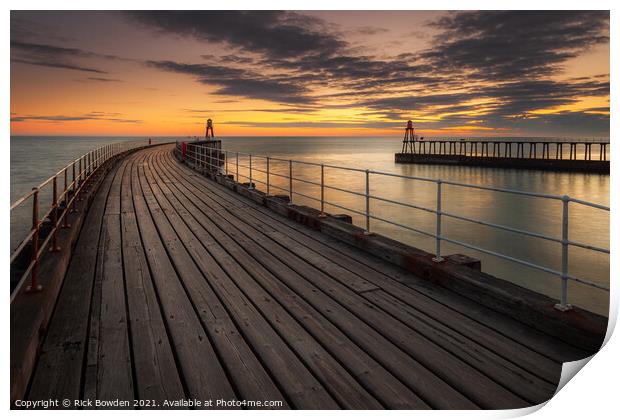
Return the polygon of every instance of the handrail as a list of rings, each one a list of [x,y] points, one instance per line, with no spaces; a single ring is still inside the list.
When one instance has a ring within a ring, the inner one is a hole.
[[[71,227],[68,221],[69,213],[77,212],[76,201],[81,201],[81,194],[97,169],[107,161],[117,155],[150,144],[143,141],[135,141],[131,142],[123,142],[111,143],[89,151],[70,162],[53,175],[13,202],[10,206],[10,212],[22,207],[32,197],[32,224],[29,232],[14,249],[10,257],[10,264],[14,263],[18,257],[28,245],[32,246],[30,261],[11,293],[11,303],[18,294],[29,276],[30,284],[26,290],[30,292],[40,291],[42,288],[38,281],[38,265],[42,257],[48,252],[55,252],[60,250],[57,239],[59,229]],[[52,185],[51,200],[50,206],[41,217],[39,213],[41,191],[50,184]],[[51,222],[51,228],[41,243],[41,226],[47,219]],[[61,177],[63,182],[60,194],[58,182]]]
[[[207,146],[187,143],[187,154],[182,157],[181,146],[177,141],[176,153],[178,157],[197,169],[230,176],[229,165],[233,165],[235,169],[231,176],[238,181],[242,177],[249,180],[250,189],[257,182],[267,185],[267,192],[271,188],[287,191],[291,204],[295,196],[304,197],[321,203],[322,214],[325,204],[363,216],[365,220],[365,230],[370,234],[371,220],[375,220],[431,237],[435,239],[435,256],[433,260],[438,263],[443,261],[441,250],[442,242],[451,243],[457,245],[558,276],[561,281],[560,298],[556,308],[563,311],[571,309],[567,297],[569,280],[609,292],[609,287],[598,284],[590,280],[577,278],[569,273],[568,262],[569,247],[577,247],[609,255],[609,249],[569,240],[568,235],[569,222],[568,213],[570,203],[610,212],[610,207],[570,197],[566,195],[557,195],[465,183],[461,182],[398,174],[388,172],[293,160],[220,149]],[[448,185],[558,201],[562,202],[562,233],[561,238],[477,219],[442,210],[442,185]],[[560,244],[562,253],[561,270],[551,268],[446,236],[442,232],[442,217],[447,217],[488,227]],[[436,201],[434,209],[370,194],[370,175],[393,177],[430,183],[436,185]],[[370,210],[370,200],[374,200],[424,211],[436,215],[435,233],[429,232],[372,214]],[[364,193],[326,184],[324,178],[325,168],[365,173]],[[365,210],[361,211],[324,200],[324,192],[325,188],[359,196],[365,198]],[[302,178],[293,172],[294,164],[321,167],[321,178],[320,182]],[[320,198],[293,190],[293,180],[320,187]],[[288,162],[288,174],[270,172],[269,161]],[[290,180],[288,189],[270,184],[270,174]],[[266,174],[267,182],[256,180],[253,176],[254,171]],[[256,168],[256,159],[264,159],[266,167]],[[248,165],[239,163],[239,156],[247,157]],[[250,170],[248,175],[239,173],[239,167]],[[228,156],[236,157],[232,163]]]
[[[483,157],[518,159],[576,160],[591,161],[595,160],[608,161],[608,152],[609,140],[578,140],[574,139],[562,141],[555,139],[536,139],[532,140],[518,139],[486,139],[480,138],[462,139],[443,139],[414,136],[410,137],[405,136],[402,143],[402,149],[400,154],[409,155],[421,154],[426,155]],[[592,145],[598,145],[598,159],[592,156]],[[583,157],[578,157],[579,148],[583,149]],[[568,146],[568,154],[565,154],[565,146]],[[490,153],[489,145],[493,146]]]

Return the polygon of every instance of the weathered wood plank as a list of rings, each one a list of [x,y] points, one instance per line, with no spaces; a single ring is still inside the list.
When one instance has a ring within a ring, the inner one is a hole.
[[[52,317],[32,379],[28,398],[32,400],[59,399],[78,399],[81,395],[81,381],[87,344],[87,337],[89,314],[99,239],[107,196],[115,173],[113,170],[106,177],[101,185],[89,210],[67,272],[55,311]]]
[[[453,353],[491,378],[532,402],[541,402],[547,400],[554,393],[562,366],[531,351],[523,355],[522,349],[516,348],[518,343],[507,343],[495,354],[485,347],[478,345],[460,332],[464,329],[474,335],[479,331],[456,318],[435,302],[430,303],[417,298],[413,303],[407,304],[381,292],[364,292],[365,297],[425,336]],[[245,221],[291,250],[299,249],[302,242],[316,251],[322,250],[322,244],[278,223],[264,223],[259,213],[252,211],[250,207],[236,207],[224,206],[228,211]],[[347,262],[347,257],[332,250],[328,254],[334,264],[343,264]],[[496,342],[507,341],[504,337],[495,333],[483,339],[494,349]],[[525,361],[530,368],[529,372],[509,361],[515,359]],[[383,276],[375,271],[374,276],[367,275],[379,285],[385,286],[385,282],[376,281]],[[306,254],[313,253],[302,248],[297,255],[305,259]],[[435,319],[419,311],[420,306],[435,315]],[[453,325],[451,329],[436,320],[443,319]],[[357,265],[348,263],[346,268],[357,271]],[[541,369],[547,381],[540,380],[535,374],[540,375]],[[298,243],[291,246],[292,237]],[[209,191],[214,192],[215,188]]]
[[[204,189],[196,192],[205,204],[209,205],[212,212],[216,212],[248,237],[268,251],[274,256],[287,264],[307,280],[331,296],[350,311],[369,324],[437,375],[477,403],[484,407],[496,406],[503,407],[526,406],[525,401],[488,378],[476,369],[461,360],[448,351],[407,326],[354,292],[338,281],[344,270],[331,270],[331,265],[325,263],[324,267],[329,271],[329,275],[321,271],[301,258],[298,253],[312,253],[310,249],[301,249],[285,235],[279,235],[278,241],[272,239],[267,235],[247,224],[245,219],[237,218],[217,202]]]
[[[156,182],[151,182],[149,186],[146,182],[142,185],[145,196],[154,215],[155,222],[163,237],[167,238],[166,244],[168,251],[191,295],[202,299],[194,302],[198,308],[205,308],[204,313],[208,313],[207,308],[220,308],[219,296],[246,338],[279,383],[283,392],[287,393],[292,403],[299,408],[338,407],[321,385],[273,330],[253,306],[235,287],[231,280],[184,226],[175,211],[170,207],[161,193]],[[262,399],[282,399],[281,395],[275,388],[254,356],[245,349],[245,342],[240,349],[231,349],[229,345],[222,349],[222,357],[244,354],[243,360],[232,359],[231,373],[237,380],[238,386],[250,394],[247,398]],[[232,330],[232,335],[239,336],[225,311],[215,314],[219,317],[220,331]],[[148,166],[144,165],[146,179],[154,180]],[[214,295],[208,284],[212,285],[218,293],[218,298]],[[206,283],[198,266],[204,271],[208,283]],[[340,382],[335,375],[331,378],[336,383]],[[193,261],[187,251],[197,260]],[[231,341],[223,341],[224,346]],[[268,394],[264,393],[273,390]]]
[[[121,212],[122,244],[127,297],[133,349],[133,360],[136,377],[136,396],[141,399],[158,401],[183,399],[185,395],[172,350],[155,292],[139,233],[133,206],[133,199],[131,187],[131,169],[127,169],[123,176],[121,194]],[[133,157],[132,166],[137,160]]]
[[[136,166],[132,172],[132,189],[135,213],[150,270],[169,330],[173,345],[182,373],[183,380],[186,385],[189,398],[198,398],[204,400],[215,400],[220,399],[231,400],[235,398],[235,394],[198,318],[167,255],[166,250],[160,238],[143,195]]]
[[[134,397],[127,314],[124,285],[123,264],[121,246],[121,234],[119,214],[105,214],[102,229],[102,238],[100,246],[101,271],[97,274],[101,275],[101,299],[99,329],[99,344],[97,374],[97,398],[106,401],[112,401],[116,399],[133,402]],[[115,201],[113,205],[116,211],[120,206],[120,197],[116,195],[108,198]]]
[[[282,322],[281,307],[274,303],[278,302],[284,307],[345,366],[371,392],[389,408],[423,408],[428,407],[419,398],[351,341],[330,322],[290,289],[280,282],[256,260],[239,246],[215,225],[209,225],[208,231],[199,222],[201,212],[178,191],[169,191],[166,196],[199,240],[203,243],[218,262],[239,286],[262,310],[265,315],[274,319],[276,323]],[[163,174],[161,168],[157,167],[156,175],[166,184],[173,184]],[[259,284],[271,293],[265,295]]]
[[[247,199],[205,179],[197,178],[195,182],[208,187],[221,197],[229,196],[227,202],[242,202],[246,204],[240,207],[251,207],[268,218],[274,219],[284,225],[303,234],[305,239],[310,238],[339,254],[339,261],[346,261],[347,257],[358,263],[356,267],[366,267],[371,270],[371,278],[376,282],[385,277],[394,280],[399,284],[392,286],[390,292],[398,291],[398,297],[408,295],[407,289],[427,297],[433,302],[442,303],[444,308],[449,308],[449,312],[459,315],[463,320],[476,321],[474,330],[480,326],[485,337],[490,329],[495,331],[494,339],[504,337],[509,339],[509,344],[521,347],[526,346],[554,361],[561,363],[565,361],[577,360],[587,356],[587,352],[573,347],[554,338],[545,335],[503,315],[479,305],[442,287],[420,279],[400,268],[377,258],[356,248],[286,218]],[[189,169],[177,165],[177,169],[188,173]],[[529,352],[535,361],[537,355]],[[167,160],[172,161],[171,156],[164,156]],[[380,287],[385,287],[383,282]]]
[[[226,233],[280,279],[301,295],[343,329],[361,341],[361,346],[384,364],[390,367],[393,374],[397,376],[428,403],[435,407],[472,408],[476,406],[421,364],[414,359],[409,357],[396,346],[384,338],[376,331],[354,316],[329,294],[323,292],[281,260],[265,250],[257,243],[238,230],[234,225],[223,217],[216,211],[210,209],[202,212],[217,225],[225,229]],[[184,182],[178,182],[176,186],[183,189],[190,189],[198,207],[205,208],[207,202],[213,201],[184,179]]]

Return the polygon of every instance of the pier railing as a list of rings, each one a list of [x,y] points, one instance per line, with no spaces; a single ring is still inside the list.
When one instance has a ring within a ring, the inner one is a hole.
[[[605,161],[609,159],[608,147],[610,142],[598,141],[522,141],[474,140],[470,139],[454,140],[441,140],[435,139],[403,141],[402,154],[440,155],[480,157],[508,158],[569,160],[596,160]]]
[[[186,144],[186,152],[183,157],[181,145],[177,143],[176,154],[195,168],[228,176],[241,183],[243,179],[250,188],[255,188],[256,183],[263,185],[268,196],[275,191],[288,195],[291,204],[298,196],[317,202],[323,215],[327,205],[359,215],[364,221],[363,227],[369,235],[372,231],[371,221],[375,220],[405,230],[431,237],[435,239],[434,262],[442,262],[442,243],[453,244],[550,274],[560,279],[560,297],[556,308],[563,311],[572,308],[568,301],[568,286],[571,281],[608,292],[609,287],[588,279],[575,276],[569,272],[569,248],[580,248],[603,254],[610,254],[609,249],[569,239],[569,205],[583,206],[609,213],[610,207],[581,200],[564,195],[557,195],[470,184],[446,180],[404,175],[372,170],[279,158],[211,148],[201,145]],[[470,189],[491,191],[506,194],[546,199],[562,203],[561,222],[561,236],[557,237],[481,220],[452,212],[445,211],[442,207],[443,200],[442,187],[447,185]],[[479,246],[447,236],[442,230],[442,222],[445,217],[555,243],[561,247],[561,269],[559,270]],[[399,178],[403,180],[434,184],[436,190],[435,207],[427,207],[371,194],[370,189],[373,175],[377,176]],[[435,219],[435,231],[428,231],[379,216],[371,211],[372,200],[404,208],[416,209],[434,215]],[[325,180],[325,173],[327,169],[356,172],[364,177],[364,193],[328,184]],[[354,195],[364,199],[364,211],[353,209],[325,199],[325,189]],[[305,179],[296,174],[303,165],[320,169],[320,175],[318,180]],[[316,196],[294,190],[293,181],[313,186],[320,191]],[[288,187],[283,187],[272,182],[274,177],[288,181]],[[274,163],[279,163],[279,169],[285,168],[285,172],[273,170]],[[256,172],[264,175],[264,180],[257,179]],[[244,173],[240,173],[240,168],[245,169]]]
[[[32,210],[31,227],[29,232],[11,253],[10,260],[11,267],[26,248],[30,246],[29,261],[11,293],[11,303],[29,277],[31,282],[27,287],[27,291],[42,290],[38,280],[38,267],[40,259],[48,252],[56,252],[60,250],[57,238],[59,229],[69,228],[68,217],[70,213],[77,211],[76,204],[81,199],[80,194],[86,186],[95,172],[104,162],[117,155],[126,151],[148,145],[145,140],[135,142],[121,142],[109,144],[90,151],[69,163],[57,172],[12,203],[10,207],[11,214],[17,210],[30,205]],[[42,195],[44,191],[52,196],[47,204],[42,203]],[[49,221],[49,227],[44,228],[45,223]]]

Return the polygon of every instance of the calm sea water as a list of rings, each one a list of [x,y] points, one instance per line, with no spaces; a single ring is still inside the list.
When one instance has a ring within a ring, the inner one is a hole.
[[[394,163],[394,153],[401,150],[401,138],[301,138],[256,138],[223,138],[223,148],[234,151],[305,161],[432,178],[438,178],[466,183],[554,194],[561,194],[609,206],[610,177],[606,175],[558,173],[542,171],[398,164]],[[561,233],[561,203],[557,201],[444,185],[442,210],[464,216],[556,237]],[[135,138],[73,138],[11,137],[11,202],[74,158],[95,147],[115,141],[135,140]],[[560,270],[561,254],[560,244],[444,217],[442,223],[443,235],[479,247]],[[555,276],[492,256],[458,246],[443,243],[442,254],[462,253],[482,259],[483,271],[556,298],[560,292],[560,280]],[[434,184],[372,174],[370,181],[371,195],[431,208],[435,207],[436,189]],[[609,249],[609,212],[570,204],[570,239]],[[569,257],[570,274],[605,285],[609,285],[609,256],[586,250],[572,248]],[[435,232],[435,216],[426,212],[371,199],[370,210],[373,215],[424,231]],[[609,297],[607,292],[572,283],[569,289],[569,302],[605,315],[608,311]],[[434,252],[435,241],[431,238],[373,219],[371,229],[430,252]],[[330,169],[325,169],[325,184],[364,193],[364,173]],[[326,188],[325,200],[337,205],[361,211],[365,208],[364,198]],[[29,212],[11,214],[11,246],[15,245],[27,231]],[[320,170],[315,166],[293,164],[294,177],[319,182]],[[265,168],[265,160],[255,157],[252,163],[255,170],[253,176],[259,189],[264,189],[265,175],[258,171]],[[319,188],[296,180],[293,190],[312,197],[320,197]],[[272,174],[270,178],[272,193],[288,189],[288,180]],[[283,175],[288,175],[288,163],[270,161],[270,170]],[[296,195],[295,202],[319,207],[318,201]],[[364,218],[349,211],[357,225],[364,226]],[[326,205],[326,212],[348,213],[338,207]],[[229,155],[229,172],[234,173],[234,155]],[[241,177],[249,175],[247,168],[239,168]],[[247,158],[242,157],[239,164],[248,166]],[[168,141],[168,137],[153,140]]]

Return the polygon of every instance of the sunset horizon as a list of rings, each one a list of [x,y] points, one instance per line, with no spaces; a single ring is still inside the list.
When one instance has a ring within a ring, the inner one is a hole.
[[[421,136],[476,136],[609,137],[609,12],[532,12],[510,11],[482,12],[381,11],[247,12],[238,11],[116,12],[11,11],[11,135],[172,136],[201,136],[207,117],[215,121],[217,136],[400,136],[410,118]]]

